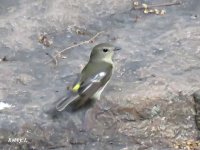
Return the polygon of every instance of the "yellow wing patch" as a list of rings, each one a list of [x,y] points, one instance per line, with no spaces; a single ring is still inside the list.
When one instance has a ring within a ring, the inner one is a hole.
[[[78,91],[80,87],[80,83],[77,83],[72,89],[73,92],[78,92]]]

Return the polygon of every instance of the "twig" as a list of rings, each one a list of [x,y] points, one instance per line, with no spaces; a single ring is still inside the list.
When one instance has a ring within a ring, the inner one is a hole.
[[[100,31],[102,32],[99,32],[94,36],[90,39],[86,41],[81,42],[79,43],[66,48],[59,52],[58,53],[57,55],[60,55],[67,50],[71,49],[72,48],[77,47],[84,44],[91,43],[94,39],[95,41],[95,37],[96,39],[100,34],[104,32],[105,31]]]
[[[57,66],[57,57],[61,56],[62,54],[63,53],[68,50],[82,45],[85,44],[87,44],[93,42],[98,36],[104,32],[105,31],[100,31],[102,32],[99,32],[96,34],[91,38],[89,40],[83,41],[79,43],[68,47],[58,52],[57,53],[56,55],[52,56],[52,60],[49,61],[45,64],[47,64],[53,61]]]
[[[47,53],[45,54],[51,57],[49,58],[52,58],[52,60],[55,64],[56,66],[57,64],[57,59],[52,56],[51,54]]]
[[[148,8],[157,7],[170,6],[175,5],[179,5],[182,3],[180,1],[176,1],[174,2],[169,3],[157,4],[147,5]],[[144,7],[142,6],[138,6],[133,8],[137,10],[138,9],[144,9]]]

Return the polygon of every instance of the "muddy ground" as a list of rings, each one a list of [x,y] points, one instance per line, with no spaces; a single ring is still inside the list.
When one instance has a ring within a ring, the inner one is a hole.
[[[192,93],[200,88],[200,18],[200,0],[181,0],[181,5],[164,6],[155,8],[167,10],[165,15],[144,14],[142,9],[136,10],[132,9],[133,4],[131,0],[118,1],[114,0],[81,0],[36,0],[32,1],[22,0],[0,0],[0,100],[1,104],[0,115],[0,149],[4,150],[13,149],[35,149],[40,150],[44,149],[69,150],[164,150],[199,148],[196,140],[198,135],[194,119],[194,105]],[[96,102],[93,107],[85,108],[73,113],[66,111],[59,113],[49,111],[53,106],[54,102],[66,92],[66,86],[72,83],[75,78],[73,75],[79,73],[81,69],[86,63],[93,46],[102,42],[110,42],[124,49],[115,56],[115,71],[110,83],[104,92],[100,101]],[[51,59],[48,55],[55,55],[56,52],[81,41],[88,40],[97,33],[105,31],[91,43],[70,49],[63,53],[63,58],[58,58],[57,67],[53,62],[47,63]],[[138,3],[157,4],[172,2],[172,0],[145,0]],[[47,47],[38,41],[41,34],[45,34],[51,46]]]

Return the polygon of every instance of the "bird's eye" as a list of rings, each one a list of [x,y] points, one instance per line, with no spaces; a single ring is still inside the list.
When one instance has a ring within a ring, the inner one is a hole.
[[[107,52],[109,50],[107,49],[103,49],[103,52]]]

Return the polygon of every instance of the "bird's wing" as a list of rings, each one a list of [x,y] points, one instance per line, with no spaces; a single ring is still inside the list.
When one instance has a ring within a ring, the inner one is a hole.
[[[59,111],[63,111],[67,106],[73,102],[77,101],[80,97],[78,93],[73,91],[75,88],[73,87],[77,86],[77,82],[78,84],[80,80],[80,74],[77,74],[77,76],[75,80],[72,85],[72,88],[74,89],[67,90],[67,91],[66,95],[59,99],[57,103],[56,104],[56,109]]]
[[[104,71],[100,72],[97,74],[96,74],[92,77],[88,79],[82,83],[78,92],[79,92],[79,94],[84,96],[85,95],[89,95],[87,94],[91,95],[90,96],[94,94],[93,91],[96,92],[102,85],[103,84],[102,81],[105,80],[108,74],[105,73],[107,72],[102,72]],[[88,94],[90,93],[92,94]]]
[[[89,98],[90,98],[108,81],[110,77],[110,74],[105,72],[100,72],[93,77],[87,80],[82,84],[81,85],[81,86],[78,92],[81,97],[81,99],[77,104],[76,108],[77,108],[81,106],[87,102]]]
[[[94,95],[94,93],[98,91],[102,86],[102,81],[109,80],[110,76],[111,76],[110,74],[106,74],[106,72],[99,72],[99,73],[94,75],[94,76],[90,78],[85,81],[80,85],[80,83],[77,83],[77,85],[74,85],[73,90],[76,86],[78,89],[76,93],[74,93],[71,95],[70,96],[61,98],[57,104],[56,107],[57,110],[60,111],[64,110],[67,106],[71,104],[79,101],[81,97],[81,103],[85,103],[90,97]]]

